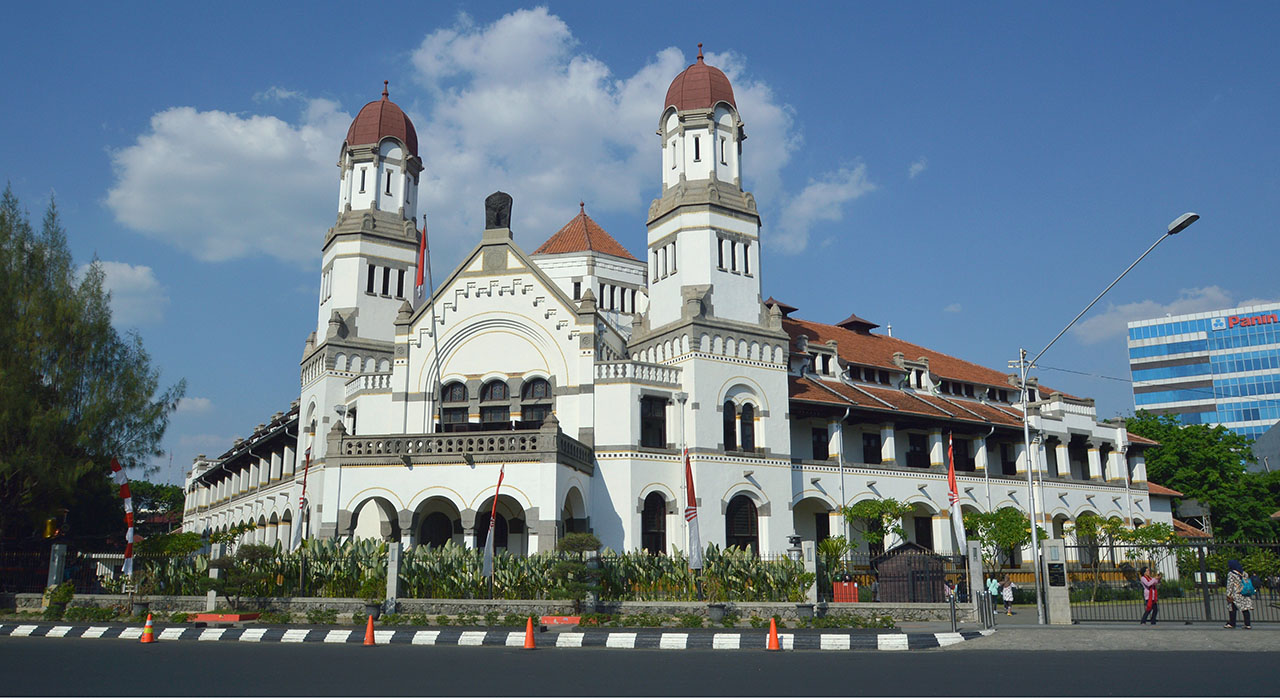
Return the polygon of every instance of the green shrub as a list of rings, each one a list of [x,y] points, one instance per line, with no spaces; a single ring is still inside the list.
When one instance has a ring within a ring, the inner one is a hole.
[[[439,626],[449,626],[451,623],[449,616],[441,614],[436,617],[436,624]]]
[[[493,627],[498,626],[500,614],[497,610],[489,610],[484,615],[484,622],[486,626]]]
[[[470,613],[461,613],[456,616],[456,624],[460,626],[475,626],[478,621],[477,615]]]
[[[507,613],[503,618],[503,626],[510,627],[524,628],[527,624],[529,617],[516,613]]]
[[[117,617],[115,608],[105,607],[77,606],[67,608],[64,615],[63,619],[74,622],[98,622],[114,620]]]
[[[703,627],[703,616],[696,613],[686,613],[678,616],[677,618],[679,626],[685,628],[699,628]]]
[[[51,588],[48,592],[50,605],[57,605],[65,607],[72,599],[74,595],[74,587],[72,583],[68,581],[59,584]]]
[[[761,628],[766,626],[767,620],[761,618],[753,614],[749,621],[750,626],[754,628]]]
[[[41,619],[47,621],[56,621],[62,619],[65,611],[65,606],[58,604],[51,604],[42,612]]]
[[[732,612],[726,612],[723,617],[721,623],[724,627],[729,628],[735,627],[740,619],[740,615]]]
[[[426,614],[418,613],[409,615],[409,621],[411,625],[418,626],[429,626],[430,623],[429,618]]]
[[[265,611],[260,614],[259,621],[264,624],[290,624],[292,621],[292,614],[288,612]]]
[[[398,626],[408,624],[408,616],[401,613],[386,613],[381,616],[378,621],[381,624],[385,626]]]
[[[588,627],[586,626],[596,627],[609,625],[614,622],[614,615],[603,613],[590,613],[580,616],[579,626]]]
[[[184,623],[187,621],[190,614],[185,612],[175,612],[170,615],[169,621],[173,623]]]
[[[326,608],[315,608],[307,611],[306,616],[307,620],[310,624],[329,625],[335,624],[337,620],[337,610]]]

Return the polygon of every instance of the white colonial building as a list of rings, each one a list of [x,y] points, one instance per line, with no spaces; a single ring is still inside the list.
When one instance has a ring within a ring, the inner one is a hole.
[[[531,254],[513,242],[510,198],[498,192],[487,201],[487,225],[475,247],[426,298],[412,304],[419,242],[416,195],[422,163],[413,124],[385,93],[359,111],[339,152],[338,218],[323,238],[316,330],[304,344],[299,399],[217,459],[197,459],[187,481],[186,529],[205,532],[253,522],[251,541],[288,543],[296,526],[313,538],[380,537],[425,546],[481,544],[501,469],[495,544],[521,554],[549,550],[565,531],[591,531],[614,550],[685,550],[683,447],[688,446],[704,542],[782,552],[793,534],[812,541],[844,531],[839,505],[890,497],[913,505],[904,525],[910,541],[950,553],[945,454],[951,436],[964,509],[1028,508],[1027,469],[1032,469],[1046,530],[1056,535],[1083,513],[1170,522],[1169,502],[1148,491],[1142,453],[1152,443],[1127,433],[1122,423],[1098,423],[1092,401],[1032,386],[1029,392],[1034,454],[1023,451],[1020,396],[1012,377],[875,331],[878,326],[855,315],[835,324],[800,319],[795,308],[761,295],[761,221],[753,195],[743,189],[744,126],[727,77],[700,57],[674,80],[657,114],[662,190],[649,209],[645,258],[637,258],[581,211]],[[308,505],[298,512],[304,478]]]

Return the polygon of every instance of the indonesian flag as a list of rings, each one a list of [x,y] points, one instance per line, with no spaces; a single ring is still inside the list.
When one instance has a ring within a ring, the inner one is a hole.
[[[688,526],[688,551],[689,568],[692,572],[703,568],[702,553],[697,517],[697,510],[695,493],[688,447],[684,451],[687,504],[684,515]]]
[[[496,508],[498,500],[498,496],[505,471],[505,463],[500,469],[499,479],[496,487],[492,506],[488,532],[486,534],[484,549],[482,569],[482,577],[491,577],[493,573],[494,546],[496,519]]]
[[[122,574],[127,577],[131,577],[133,572],[133,546],[135,534],[134,529],[134,514],[128,478],[117,460],[114,456],[111,461],[111,476],[114,482],[119,485],[119,492],[123,503],[125,514],[124,520],[127,528],[126,541]]]
[[[952,524],[956,539],[962,554],[967,553],[967,540],[963,523],[960,504],[960,499],[954,467],[954,454],[952,436],[949,432],[948,437],[948,491]]]
[[[309,471],[309,467],[311,452],[311,448],[307,448],[305,452],[304,473],[299,499],[297,512],[293,526],[291,550],[296,550],[302,545],[304,514],[307,505],[306,496],[307,479]]]
[[[427,243],[427,228],[425,214],[424,216],[424,225],[419,243],[415,284],[415,299],[421,298],[423,291]]]

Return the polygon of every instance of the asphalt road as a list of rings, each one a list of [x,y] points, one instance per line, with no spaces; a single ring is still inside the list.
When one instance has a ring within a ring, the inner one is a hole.
[[[1081,695],[1185,696],[1190,695],[1278,695],[1280,688],[1274,669],[1275,652],[1225,651],[1032,651],[954,647],[929,651],[881,652],[649,651],[388,646],[369,648],[353,645],[172,642],[147,645],[111,640],[0,638],[0,687],[5,695],[254,696],[497,696],[705,695],[726,696],[968,695],[972,696]]]

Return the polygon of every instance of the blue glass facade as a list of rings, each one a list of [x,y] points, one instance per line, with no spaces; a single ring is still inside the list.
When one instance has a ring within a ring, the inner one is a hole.
[[[1280,305],[1251,307],[1162,319],[1158,323],[1132,322],[1128,330],[1131,375],[1135,385],[1135,407],[1159,413],[1175,413],[1183,423],[1221,424],[1247,437],[1256,438],[1280,419]]]

